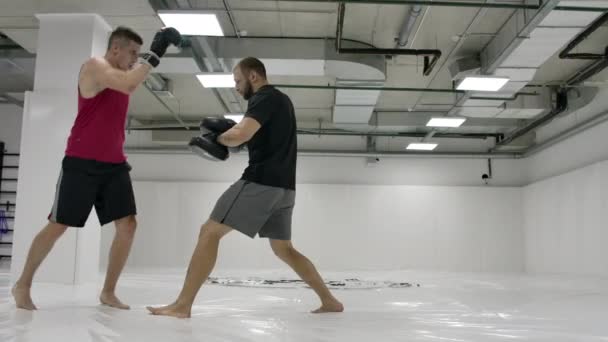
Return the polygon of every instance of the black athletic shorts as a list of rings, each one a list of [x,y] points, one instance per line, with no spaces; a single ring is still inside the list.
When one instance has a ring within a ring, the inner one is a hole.
[[[57,184],[53,207],[48,219],[53,222],[73,227],[84,227],[93,206],[95,207],[99,221],[102,226],[113,221],[132,215],[136,215],[136,207],[132,185],[129,173],[132,167],[126,162],[116,164],[65,156],[62,162],[62,167]]]

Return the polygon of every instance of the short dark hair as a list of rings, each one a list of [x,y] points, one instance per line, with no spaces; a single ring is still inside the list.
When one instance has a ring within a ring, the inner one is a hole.
[[[118,40],[122,40],[126,42],[132,41],[142,46],[143,41],[140,35],[139,35],[131,29],[123,26],[119,26],[112,32],[108,40],[108,51],[111,47],[113,42]]]
[[[264,64],[258,59],[254,57],[246,57],[240,61],[237,65],[246,76],[252,71],[256,72],[260,76],[265,79],[267,78],[266,74],[266,70]]]

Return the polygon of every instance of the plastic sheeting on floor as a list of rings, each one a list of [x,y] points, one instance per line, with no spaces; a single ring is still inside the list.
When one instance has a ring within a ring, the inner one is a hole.
[[[131,311],[123,311],[98,305],[97,298],[101,283],[77,286],[35,283],[32,294],[39,311],[16,310],[10,293],[8,273],[0,273],[0,341],[32,342],[37,341],[85,342],[150,341],[372,341],[376,342],[395,341],[608,341],[608,279],[584,277],[534,276],[511,274],[486,274],[427,272],[369,272],[323,273],[336,295],[345,305],[345,313],[316,315],[308,313],[319,305],[314,292],[295,281],[294,275],[284,271],[222,271],[212,275],[216,282],[210,281],[201,289],[189,320],[152,316],[147,313],[144,306],[166,304],[174,300],[182,285],[184,270],[144,270],[127,272],[120,281],[118,296],[133,307]],[[389,284],[402,284],[394,288]]]

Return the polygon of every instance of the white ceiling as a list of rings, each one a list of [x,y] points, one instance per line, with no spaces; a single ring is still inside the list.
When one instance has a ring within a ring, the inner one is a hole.
[[[111,26],[130,26],[140,33],[146,42],[150,41],[154,33],[162,24],[148,0],[0,0],[0,30],[28,51],[35,52],[38,24],[35,13],[91,12],[100,13]],[[386,60],[386,87],[413,87],[452,88],[452,82],[446,59],[457,44],[458,38],[470,24],[479,8],[429,7],[418,20],[410,41],[412,49],[440,49],[444,54],[430,77],[422,75],[423,57],[399,56]],[[271,1],[231,0],[229,4],[233,12],[235,22],[243,35],[254,36],[312,37],[334,37],[336,32],[337,3]],[[348,3],[346,7],[343,38],[357,40],[382,48],[395,48],[395,40],[411,6],[356,4]],[[182,118],[195,121],[209,115],[221,115],[224,110],[213,91],[202,87],[194,75],[195,64],[189,59],[191,73],[177,72],[184,60],[174,60],[166,64],[162,76],[171,80],[174,98],[162,98],[166,105]],[[456,101],[455,94],[386,91],[381,93],[375,109],[403,111],[405,116],[409,110],[445,112],[452,109]],[[293,99],[299,122],[331,122],[335,95],[335,90],[281,89]],[[451,55],[451,59],[478,54],[501,28],[514,11],[505,9],[489,9],[465,39],[460,48]],[[132,117],[147,121],[172,121],[174,117],[146,88],[139,88],[132,97],[130,111]],[[545,84],[556,84],[564,81],[589,62],[558,59],[557,53],[542,65],[533,82]],[[212,10],[219,14],[221,24],[227,35],[235,35],[221,0],[178,0],[180,4],[203,10]],[[270,82],[278,84],[297,84],[320,85],[333,84],[336,80],[323,76],[270,76]],[[608,27],[603,27],[574,52],[602,52],[608,40]],[[33,60],[18,61],[27,69],[27,78],[17,78],[3,74],[4,83],[16,85],[32,80]],[[505,131],[509,128],[488,124],[484,129],[489,132]],[[454,140],[453,148],[473,148],[464,142],[460,145]],[[594,80],[606,80],[607,72],[595,76]],[[565,14],[565,20],[576,20],[577,16]],[[476,148],[486,148],[478,141],[472,141]],[[330,139],[354,139],[342,137],[331,137]],[[241,106],[246,109],[246,103],[241,100]],[[514,110],[509,115],[518,115]],[[391,148],[387,141],[386,148]]]

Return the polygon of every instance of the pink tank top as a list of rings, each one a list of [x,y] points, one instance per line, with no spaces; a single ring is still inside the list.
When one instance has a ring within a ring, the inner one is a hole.
[[[129,99],[129,95],[107,88],[92,98],[83,98],[78,90],[78,113],[69,137],[66,150],[66,156],[88,159],[110,163],[122,163],[127,160],[123,149],[125,138],[125,128]]]

